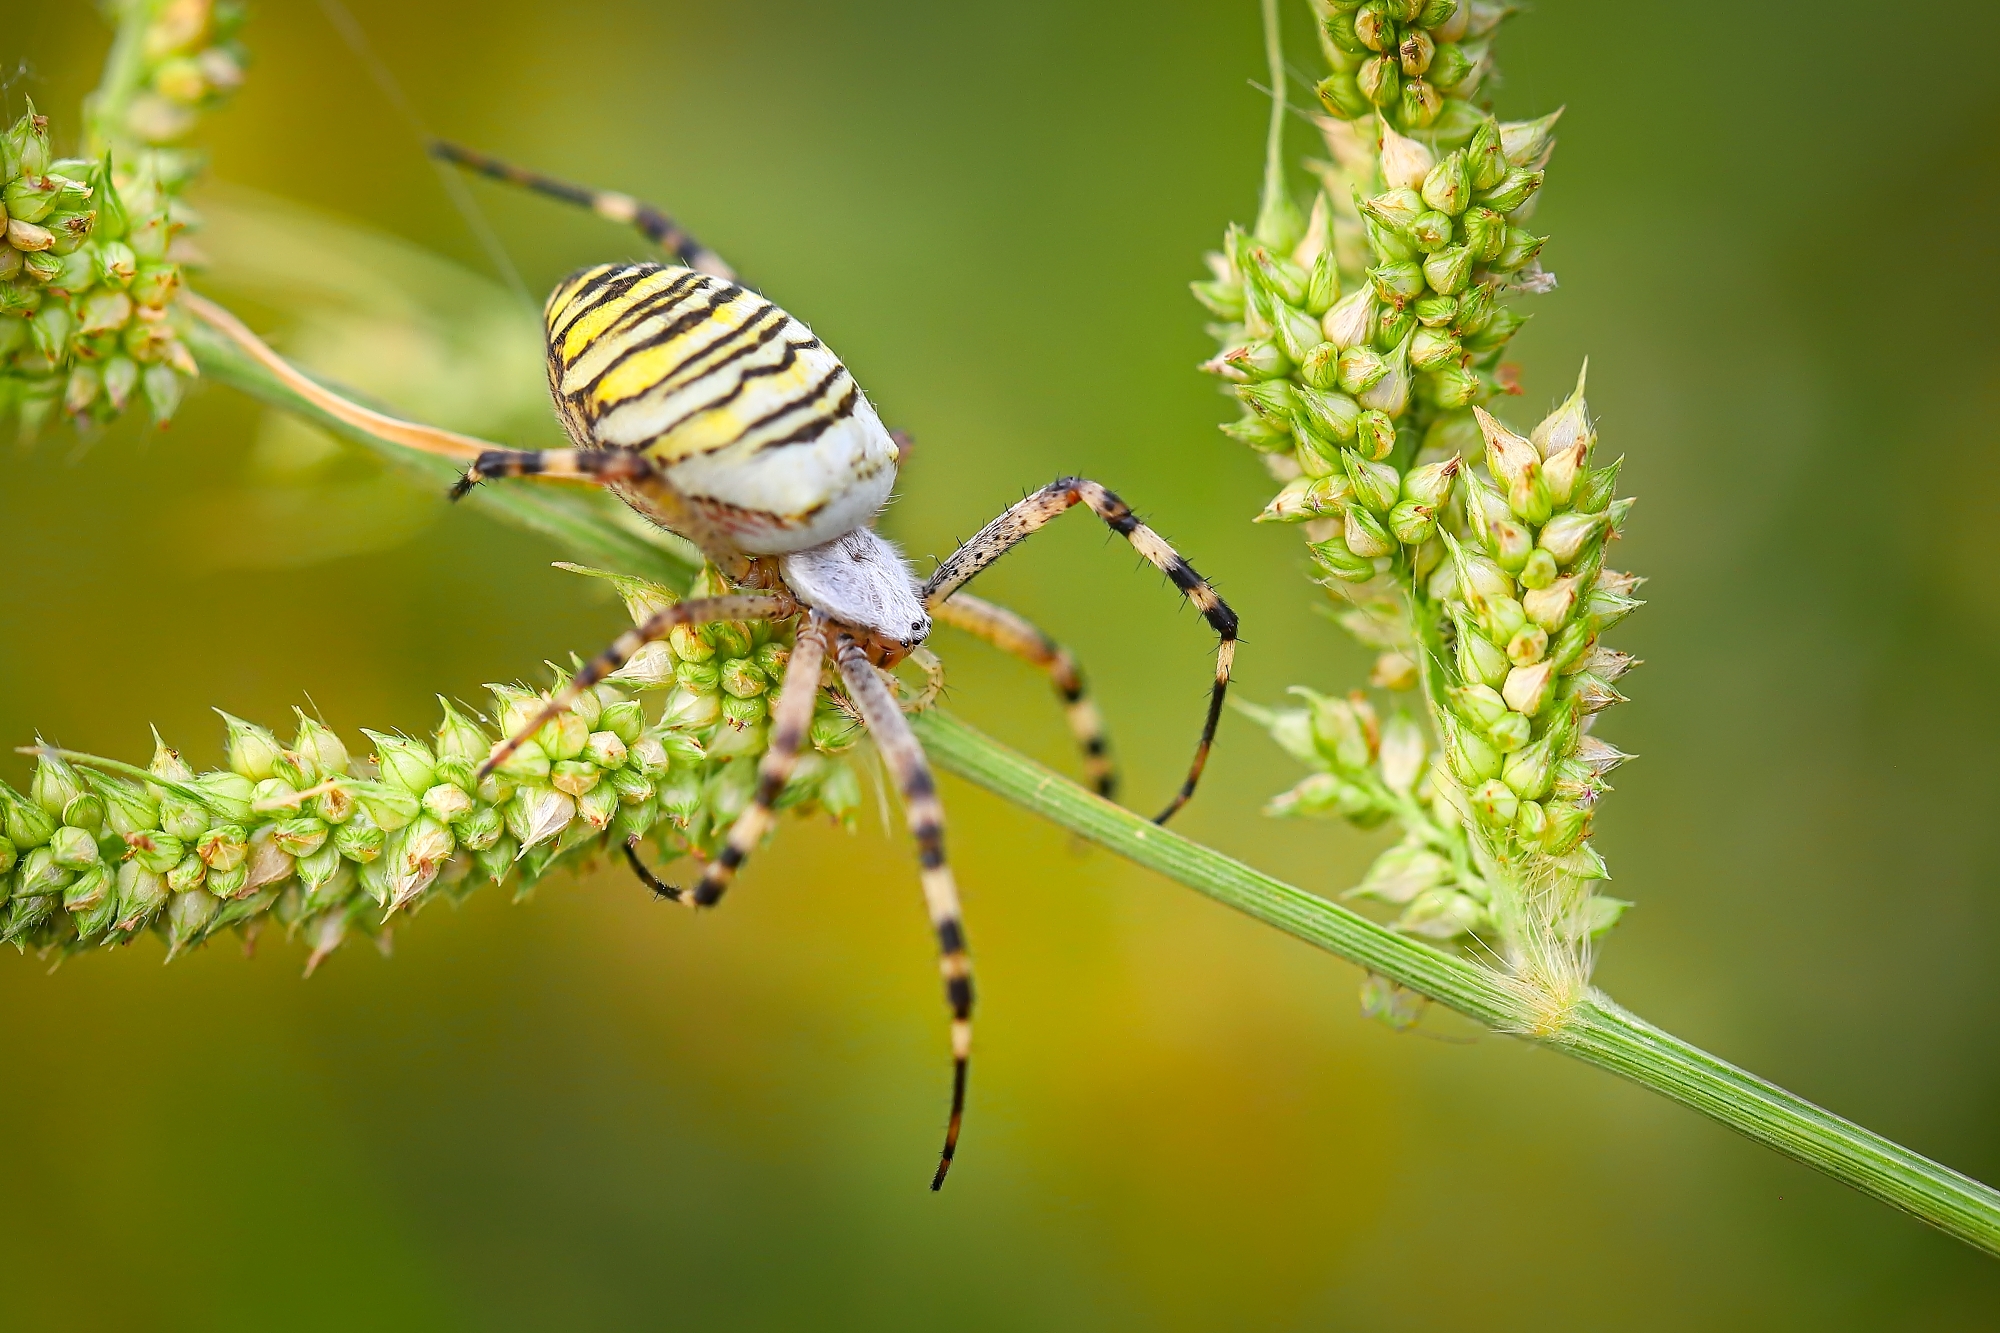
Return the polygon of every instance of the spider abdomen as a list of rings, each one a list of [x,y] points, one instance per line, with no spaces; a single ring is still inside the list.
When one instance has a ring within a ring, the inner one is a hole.
[[[628,487],[627,499],[704,546],[720,545],[748,555],[780,554],[818,545],[866,523],[886,502],[895,477],[898,447],[844,365],[804,324],[737,283],[684,267],[644,263],[600,266],[574,274],[552,293],[545,310],[551,389],[560,415],[578,448],[634,450],[653,463],[670,495],[648,495],[644,483]]]

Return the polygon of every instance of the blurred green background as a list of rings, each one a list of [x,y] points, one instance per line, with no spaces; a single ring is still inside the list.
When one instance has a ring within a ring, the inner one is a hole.
[[[1933,1329],[1992,1328],[2000,1275],[1990,1261],[1642,1091],[1438,1014],[1404,1035],[1356,1016],[1355,971],[950,781],[944,784],[984,1000],[967,1138],[948,1191],[925,1190],[944,1103],[943,1023],[910,851],[900,833],[787,825],[719,912],[699,920],[652,903],[620,870],[550,885],[523,907],[490,892],[399,931],[392,960],[353,945],[302,985],[299,946],[215,947],[163,971],[154,945],[63,965],[0,957],[3,1326],[24,1328]],[[1621,642],[1649,660],[1605,732],[1632,751],[1598,839],[1635,909],[1605,948],[1599,981],[1649,1018],[1976,1176],[2000,1178],[1994,668],[2000,655],[2000,488],[1993,465],[1998,85],[1981,71],[2000,13],[1964,0],[1893,18],[1880,5],[1542,1],[1502,36],[1503,112],[1570,108],[1538,221],[1562,289],[1533,303],[1518,425],[1561,396],[1586,352],[1605,449],[1629,454],[1629,565],[1653,579]],[[1026,0],[1008,5],[352,0],[424,123],[502,155],[662,201],[832,341],[919,448],[885,528],[919,557],[942,553],[1024,488],[1075,469],[1119,487],[1213,576],[1244,615],[1243,695],[1356,681],[1366,662],[1313,607],[1295,534],[1247,524],[1270,488],[1193,363],[1208,351],[1184,285],[1226,221],[1253,209],[1265,104],[1250,0]],[[8,573],[0,733],[143,758],[149,721],[205,762],[221,758],[213,705],[276,724],[308,696],[341,729],[430,726],[434,692],[463,695],[609,637],[619,609],[550,567],[548,546],[336,462],[243,399],[210,386],[161,437],[124,427],[80,452],[62,431],[0,459],[0,559]],[[394,108],[308,0],[260,5],[250,86],[207,130],[216,174],[493,271]],[[1140,806],[1167,793],[1197,724],[1210,636],[1124,548],[1073,518],[981,582],[1074,645],[1092,670]],[[1292,768],[1234,716],[1184,830],[1327,894],[1356,879],[1374,840],[1257,816]],[[70,137],[106,38],[88,5],[16,7],[0,32],[0,61]],[[1052,764],[1071,765],[1056,707],[1031,673],[945,632],[957,709]],[[528,288],[638,247],[608,223],[473,186]],[[385,346],[372,387],[406,407],[487,429],[494,405]],[[1316,65],[1301,4],[1287,13],[1295,64]],[[284,342],[279,306],[249,308]]]

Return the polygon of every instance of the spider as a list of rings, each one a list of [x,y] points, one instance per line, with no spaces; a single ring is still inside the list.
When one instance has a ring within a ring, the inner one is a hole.
[[[586,480],[605,486],[645,518],[694,542],[738,590],[676,603],[627,632],[581,667],[533,719],[497,744],[478,775],[483,779],[583,693],[678,626],[754,619],[793,626],[796,640],[779,691],[753,798],[691,889],[666,883],[644,864],[635,837],[622,848],[635,874],[658,895],[698,908],[714,906],[774,821],[774,809],[801,752],[828,665],[895,779],[914,840],[951,1017],[952,1076],[949,1118],[931,1189],[940,1189],[955,1156],[966,1099],[974,990],[958,895],[943,849],[943,815],[928,762],[885,676],[907,658],[931,676],[917,707],[936,694],[942,668],[922,645],[939,619],[1045,670],[1061,695],[1095,790],[1110,798],[1115,780],[1101,728],[1072,657],[1024,618],[961,589],[1031,533],[1082,503],[1168,577],[1220,636],[1213,686],[1189,772],[1156,822],[1164,823],[1194,794],[1219,722],[1237,639],[1237,617],[1193,567],[1100,483],[1064,476],[1010,506],[919,582],[899,550],[871,527],[890,497],[903,449],[839,359],[801,323],[738,280],[734,269],[660,210],[626,195],[586,189],[440,141],[431,150],[440,159],[632,226],[675,261],[602,264],[571,275],[546,301],[547,366],[554,405],[574,448],[502,451],[482,446],[452,498],[487,480],[528,476]],[[464,455],[470,440],[382,418],[304,382],[314,400],[425,448]]]

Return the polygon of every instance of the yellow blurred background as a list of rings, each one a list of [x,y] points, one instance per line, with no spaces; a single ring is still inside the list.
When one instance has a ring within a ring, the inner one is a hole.
[[[520,907],[491,890],[409,924],[389,960],[353,945],[302,984],[302,948],[268,938],[252,960],[221,944],[163,970],[153,944],[62,965],[0,956],[2,1328],[1990,1329],[2000,1274],[1974,1253],[1638,1089],[1435,1013],[1409,1034],[1358,1017],[1355,971],[949,780],[944,788],[983,997],[968,1130],[948,1190],[925,1190],[945,1101],[944,1029],[910,847],[870,814],[858,835],[788,823],[718,912],[698,920],[650,901],[622,870],[553,881]],[[1542,1],[1501,37],[1503,113],[1569,108],[1537,222],[1561,282],[1518,343],[1531,422],[1591,356],[1591,405],[1639,503],[1624,558],[1653,582],[1620,641],[1649,661],[1604,733],[1637,753],[1599,824],[1629,914],[1605,949],[1599,981],[1649,1018],[1974,1175],[2000,1177],[1994,671],[2000,652],[2000,485],[1993,467],[1998,85],[1975,59],[2000,33],[1991,8],[1955,0],[1901,18],[1877,5]],[[1265,107],[1256,8],[1246,0],[1010,4],[352,0],[353,12],[431,130],[665,205],[831,341],[918,448],[884,528],[926,564],[1028,487],[1075,470],[1119,488],[1215,580],[1244,616],[1243,696],[1357,682],[1366,660],[1315,608],[1295,534],[1247,523],[1271,489],[1193,364],[1209,350],[1185,285],[1225,223],[1254,209]],[[216,707],[273,724],[308,697],[340,729],[429,727],[433,703],[609,639],[620,608],[548,565],[561,551],[391,482],[212,385],[160,436],[128,424],[81,450],[63,430],[0,458],[0,733],[143,759],[150,722],[203,762],[221,759]],[[238,102],[211,123],[214,279],[288,349],[445,424],[528,440],[549,429],[532,368],[532,306],[508,292],[396,109],[310,0],[265,0],[245,33],[257,62]],[[980,582],[1073,645],[1090,668],[1141,808],[1167,794],[1197,727],[1211,636],[1128,551],[1074,517]],[[1234,715],[1184,831],[1328,895],[1354,882],[1383,837],[1259,816],[1293,769]],[[10,11],[0,61],[70,139],[107,36],[86,4]],[[530,291],[639,243],[601,221],[474,183],[472,193]],[[1065,770],[1069,743],[1041,680],[944,631],[956,710]],[[444,316],[408,346],[342,334],[343,296],[371,309],[443,298],[492,312],[459,354],[530,357],[528,378],[467,389]],[[383,234],[365,272],[274,274],[272,256],[330,216]],[[1294,64],[1317,65],[1300,4],[1287,11]],[[270,295],[287,275],[317,323]],[[406,242],[487,277],[430,267]]]

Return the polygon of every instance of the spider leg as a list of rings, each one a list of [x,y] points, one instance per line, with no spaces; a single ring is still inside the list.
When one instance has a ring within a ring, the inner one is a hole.
[[[1220,720],[1237,638],[1238,618],[1206,582],[1168,543],[1139,521],[1125,502],[1095,481],[1066,476],[1017,502],[963,545],[942,563],[923,589],[926,607],[937,610],[963,585],[1028,536],[1079,503],[1085,504],[1165,575],[1202,614],[1220,638],[1213,689],[1195,755],[1179,792],[1154,822],[1163,824],[1191,798],[1203,770]]]
[[[953,1080],[950,1116],[932,1189],[940,1189],[953,1160],[963,1117],[970,1050],[973,995],[970,964],[955,883],[944,857],[943,816],[928,763],[894,696],[876,672],[860,644],[842,634],[836,649],[837,670],[898,784],[910,828],[918,847],[924,896],[938,944],[946,997],[952,1013],[951,1036]]]
[[[565,479],[581,479],[604,483],[640,480],[656,476],[656,468],[640,453],[623,449],[594,449],[516,450],[494,449],[482,452],[450,491],[451,500],[459,500],[483,480],[531,476]]]
[[[1113,799],[1118,779],[1100,716],[1088,695],[1083,676],[1073,656],[1030,622],[1009,609],[962,592],[927,607],[936,619],[965,631],[1047,673],[1064,704],[1068,724],[1083,754],[1083,768],[1093,790],[1106,799]]]
[[[375,436],[423,452],[459,460],[471,460],[498,447],[481,439],[397,418],[355,402],[319,383],[274,351],[232,313],[192,292],[182,291],[177,298],[180,305],[256,361],[280,383],[333,418]]]
[[[622,850],[633,872],[643,885],[659,897],[672,901],[682,901],[684,896],[680,888],[661,879],[645,862],[639,851],[640,837],[635,834],[622,845]]]
[[[540,728],[566,712],[584,692],[629,661],[645,644],[665,637],[677,626],[732,620],[781,620],[796,614],[798,607],[789,597],[767,594],[733,594],[692,599],[661,609],[642,624],[620,635],[613,643],[582,666],[565,688],[555,694],[535,717],[497,745],[477,773],[482,780],[510,758],[519,747]]]
[[[550,197],[587,208],[610,221],[634,227],[654,245],[673,254],[684,266],[731,281],[738,278],[733,268],[714,251],[697,240],[662,210],[625,194],[591,189],[515,166],[467,148],[436,139],[429,145],[432,156],[485,176]]]
[[[712,906],[721,898],[745,858],[758,844],[775,820],[773,808],[793,771],[813,717],[825,653],[825,641],[819,618],[816,614],[798,632],[773,714],[769,743],[759,765],[758,782],[751,804],[737,817],[717,858],[708,864],[688,900],[696,908]]]

